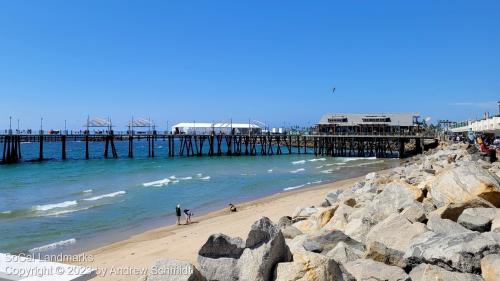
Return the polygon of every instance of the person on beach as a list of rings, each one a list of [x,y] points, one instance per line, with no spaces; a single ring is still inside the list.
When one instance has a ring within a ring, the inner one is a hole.
[[[186,216],[186,224],[190,224],[191,222],[191,218],[193,214],[189,209],[184,209],[184,213]]]
[[[181,211],[180,204],[177,204],[176,209],[177,225],[180,225],[181,215]]]
[[[237,212],[236,206],[234,204],[230,203],[229,204],[229,208],[230,212]]]

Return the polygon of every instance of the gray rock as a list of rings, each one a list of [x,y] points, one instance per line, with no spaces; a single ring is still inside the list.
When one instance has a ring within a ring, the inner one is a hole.
[[[292,216],[292,223],[293,223],[307,219],[315,213],[319,211],[319,209],[314,207],[309,207],[305,208],[297,208]]]
[[[388,264],[395,265],[401,267],[405,267],[405,262],[403,258],[405,252],[409,247],[412,239],[427,231],[427,230],[424,224],[418,222],[412,223],[402,215],[398,214],[393,214],[372,228],[368,234],[366,239],[367,249],[365,257]]]
[[[481,265],[482,277],[483,277],[485,281],[496,281],[500,280],[500,255],[498,254],[491,254],[493,255],[488,255],[484,257],[481,261]]]
[[[191,263],[184,261],[172,259],[163,259],[156,262],[152,268],[148,272],[148,274],[145,280],[150,281],[207,281],[201,274]]]
[[[315,253],[319,253],[323,252],[323,247],[320,242],[316,240],[312,240],[308,239],[309,240],[304,241],[303,246],[307,251]]]
[[[432,201],[432,199],[430,198],[424,198],[422,202],[422,207],[426,216],[428,214],[430,213],[435,210],[436,210],[436,207]]]
[[[361,218],[354,218],[349,221],[346,225],[344,229],[345,234],[357,241],[364,243],[366,242],[366,235],[369,233],[370,229],[377,223],[371,218],[367,217],[363,217]]]
[[[481,231],[479,232],[490,231],[492,222],[496,217],[500,216],[500,209],[494,208],[470,208],[465,210],[464,210],[458,219],[458,222],[465,227],[475,231]]]
[[[436,265],[450,271],[459,271],[469,273],[480,273],[480,259],[485,255],[492,254],[500,252],[500,234],[490,232],[486,233],[480,233],[474,232],[470,233],[446,234],[430,232],[426,232],[413,240],[412,244],[406,252],[404,257],[408,265],[414,267],[421,263],[426,263]]]
[[[401,268],[393,266],[367,259],[359,259],[345,264],[344,263],[343,268],[347,275],[351,276],[355,280],[375,280],[398,281],[410,281],[410,278]]]
[[[343,190],[341,189],[337,189],[333,191],[328,193],[326,196],[325,200],[329,202],[330,205],[336,204],[339,197],[339,195],[343,193]]]
[[[226,235],[222,234],[212,234],[208,239],[208,240],[202,247],[199,251],[198,255],[204,257],[215,259],[223,257],[227,258],[231,258],[238,259],[243,252],[245,245],[242,239],[238,237],[236,238],[232,238]]]
[[[409,274],[412,280],[419,281],[437,281],[435,280],[444,281],[483,281],[483,279],[478,275],[467,273],[454,272],[448,271],[440,267],[428,264],[420,264],[412,270]]]
[[[291,253],[279,228],[275,225],[267,218],[265,216],[253,224],[244,245],[241,239],[237,238],[230,238],[227,236],[219,234],[210,236],[207,242],[202,247],[199,252],[198,261],[202,274],[209,280],[225,281],[242,280],[255,280],[259,281],[270,280],[272,276],[274,267],[277,263],[291,261],[292,257]]]
[[[435,216],[430,218],[427,223],[427,228],[432,231],[436,233],[447,234],[470,233],[472,232],[472,231],[455,222],[451,220],[446,219],[442,219],[438,217]]]
[[[305,234],[301,234],[292,239],[286,239],[286,243],[288,246],[291,252],[294,253],[300,251],[306,251],[304,247],[303,248],[303,244],[307,238],[307,235]]]
[[[198,261],[202,275],[206,277],[208,280],[229,281],[238,280],[239,270],[237,267],[238,260],[243,253],[245,245],[241,238],[232,238],[223,234],[215,234],[210,236],[205,244],[203,245],[198,254]]]
[[[335,229],[343,231],[344,230],[346,225],[347,225],[349,216],[354,210],[353,208],[344,204],[339,204],[339,206],[330,220],[323,228],[329,230],[335,230]]]
[[[281,230],[283,235],[285,239],[292,239],[299,235],[303,234],[302,233],[300,230],[295,227],[290,225],[285,227]]]
[[[471,230],[476,231],[482,232],[489,231],[491,228],[491,220],[485,217],[481,216],[475,216],[463,213],[462,213],[458,219],[457,222],[463,226]]]
[[[281,262],[287,262],[292,261],[292,255],[279,228],[273,224],[269,218],[263,217],[252,225],[246,241],[246,247],[238,262],[240,280],[247,280],[264,281],[271,280],[273,275],[273,270],[276,265]]]
[[[326,256],[332,258],[338,263],[342,264],[359,259],[363,256],[363,251],[357,248],[351,246],[343,242],[339,242],[335,247],[326,254]]]
[[[343,281],[342,273],[338,264],[331,258],[318,254],[310,252],[298,252],[293,254],[293,262],[283,263],[277,264],[275,281]]]
[[[425,210],[424,209],[420,203],[419,204],[415,204],[404,209],[401,213],[405,218],[412,222],[422,222],[426,220]]]
[[[411,186],[405,183],[399,182],[392,182],[382,186],[382,192],[376,195],[372,201],[369,206],[373,211],[374,216],[372,217],[376,221],[381,221],[386,218],[390,215],[394,213],[398,213],[410,206],[414,205],[415,200],[420,199],[422,195],[422,191],[416,187]]]
[[[348,236],[342,232],[337,230],[332,231],[321,231],[314,234],[308,235],[303,244],[303,247],[308,251],[325,254],[334,248],[339,242],[343,242],[348,245],[359,250],[364,251],[364,245],[353,239]]]
[[[475,165],[464,165],[443,171],[436,179],[430,191],[433,199],[437,206],[441,207],[449,203],[465,203],[474,199],[481,198],[491,203],[496,207],[500,207],[500,185],[496,178],[487,171]]]
[[[285,228],[287,226],[291,226],[292,224],[292,217],[288,216],[284,216],[280,218],[278,222],[278,226],[281,228]]]
[[[449,219],[455,221],[457,221],[462,212],[467,209],[472,208],[479,208],[483,207],[488,208],[494,208],[494,206],[489,202],[481,198],[476,198],[464,203],[448,203],[432,212],[427,215],[428,219],[432,216],[438,216],[445,219]]]
[[[500,212],[497,212],[497,213],[494,218],[493,218],[491,227],[491,231],[500,233]]]

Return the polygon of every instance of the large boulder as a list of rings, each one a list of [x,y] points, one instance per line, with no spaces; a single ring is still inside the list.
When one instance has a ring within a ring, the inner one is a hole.
[[[343,269],[347,276],[350,276],[349,280],[375,280],[398,281],[410,281],[410,278],[401,268],[384,264],[384,263],[379,262],[368,259],[360,259],[347,263],[343,265]]]
[[[320,254],[305,252],[297,252],[293,254],[293,262],[279,263],[276,268],[276,277],[275,281],[335,281],[337,280],[342,281],[342,273],[337,263],[333,259]]]
[[[496,207],[500,207],[500,185],[496,178],[487,171],[475,165],[463,165],[444,171],[439,175],[438,175],[431,188],[431,194],[438,207],[441,207],[449,203],[465,203],[474,199],[481,198],[491,203]]]
[[[191,263],[184,261],[172,259],[163,259],[158,261],[157,261],[149,271],[147,276],[145,280],[150,281],[207,281],[201,274]]]
[[[436,265],[450,271],[459,271],[469,273],[480,273],[480,261],[483,256],[500,252],[500,234],[491,232],[485,233],[472,232],[468,233],[446,234],[430,232],[426,232],[413,240],[411,245],[404,255],[407,265],[414,267],[421,263],[426,263]]]
[[[491,223],[495,216],[500,215],[500,209],[492,208],[470,208],[463,211],[459,217],[457,221],[459,223],[470,230],[482,232],[489,231],[491,228]]]
[[[285,239],[292,239],[299,235],[303,234],[300,230],[295,227],[290,225],[285,227],[281,230],[283,235]]]
[[[344,231],[346,224],[347,226],[349,216],[354,210],[355,209],[351,207],[341,203],[330,220],[323,228],[329,230],[335,230],[335,229],[339,230]]]
[[[404,209],[401,213],[405,218],[412,222],[422,222],[426,220],[427,219],[426,217],[424,208],[423,208],[421,203],[415,204]]]
[[[315,207],[308,207],[304,208],[297,208],[294,212],[292,216],[292,223],[298,222],[303,220],[307,219],[315,213],[319,211],[319,209]]]
[[[478,275],[467,273],[454,272],[448,271],[440,267],[428,264],[420,264],[412,270],[409,274],[412,280],[419,281],[437,281],[435,280],[444,281],[483,281],[483,279]]]
[[[364,252],[364,245],[361,243],[351,238],[341,231],[335,230],[333,231],[321,231],[317,233],[311,234],[307,236],[303,243],[305,250],[317,253],[327,254],[331,250],[340,242],[343,242],[350,246],[360,250]]]
[[[251,280],[262,281],[271,280],[273,273],[273,269],[279,262],[287,262],[292,260],[292,255],[279,228],[271,222],[270,218],[264,217],[253,224],[246,240],[245,248],[238,262],[240,280]]]
[[[462,213],[458,219],[457,222],[463,226],[471,230],[476,231],[482,232],[489,231],[491,227],[491,220],[485,217],[479,216],[474,216],[467,214]]]
[[[442,219],[438,217],[431,217],[427,222],[427,228],[432,231],[436,233],[447,234],[470,233],[472,232],[472,231],[455,222],[451,220],[446,219]]]
[[[398,213],[408,207],[412,206],[416,200],[420,200],[423,199],[423,192],[416,187],[400,181],[396,181],[383,185],[381,188],[381,192],[375,196],[369,206],[373,211],[373,219],[377,221],[382,221],[390,215],[394,213]]]
[[[202,247],[199,252],[198,261],[202,274],[209,280],[225,281],[242,280],[255,280],[260,281],[271,280],[273,273],[273,268],[280,262],[286,262],[291,261],[292,255],[278,226],[274,225],[268,218],[263,217],[252,225],[252,226],[245,243],[239,238],[231,238],[220,234],[210,236],[207,242]]]
[[[363,251],[358,248],[354,247],[343,242],[339,242],[335,247],[326,254],[326,256],[334,259],[337,263],[342,264],[359,259],[363,256]]]
[[[482,277],[483,277],[485,281],[499,281],[500,279],[500,255],[498,254],[491,254],[493,255],[488,255],[484,257],[481,261],[481,265]]]
[[[232,238],[223,234],[215,234],[210,236],[206,242],[199,251],[198,256],[198,262],[200,266],[200,270],[205,277],[209,280],[228,281],[238,280],[239,271],[237,267],[237,263],[244,250],[245,244],[241,238]]]
[[[429,218],[433,216],[437,216],[444,219],[449,219],[455,221],[457,221],[462,212],[467,209],[472,208],[495,208],[491,203],[481,198],[475,198],[467,202],[461,203],[448,203],[441,207],[429,213],[427,216]]]
[[[297,224],[297,228],[304,233],[308,233],[312,232],[317,231],[327,224],[333,216],[338,207],[338,204],[334,204],[333,206],[318,209],[318,211],[310,216],[307,220],[302,221]]]
[[[403,257],[405,252],[408,248],[412,240],[419,235],[427,231],[426,227],[424,224],[417,222],[413,223],[400,214],[393,214],[372,228],[368,234],[366,239],[367,245],[366,257],[371,259],[389,264],[395,265],[404,268],[405,264]]]
[[[360,218],[355,218],[349,221],[347,224],[344,229],[345,234],[357,241],[364,243],[366,242],[366,236],[369,232],[372,227],[376,224],[376,221],[368,217],[362,217]]]
[[[497,212],[497,213],[493,219],[492,221],[491,230],[492,231],[500,233],[500,213]]]
[[[341,193],[342,194],[344,190],[340,189],[337,189],[333,191],[328,193],[326,196],[325,200],[330,204],[328,205],[332,205],[336,203],[339,197]]]
[[[291,252],[293,254],[298,251],[306,251],[303,245],[303,244],[306,240],[308,236],[309,235],[303,234],[297,236],[292,239],[286,239],[285,241]]]

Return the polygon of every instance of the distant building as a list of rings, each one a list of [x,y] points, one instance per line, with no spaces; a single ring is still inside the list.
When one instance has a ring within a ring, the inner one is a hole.
[[[338,113],[334,114],[330,113],[322,116],[319,122],[316,126],[316,132],[320,134],[396,134],[414,134],[418,132],[419,126],[419,113]]]
[[[464,133],[468,132],[479,133],[486,133],[493,134],[497,136],[500,135],[500,117],[491,117],[487,116],[487,118],[482,120],[478,120],[476,121],[470,120],[458,123],[450,129],[455,133]]]
[[[172,126],[172,134],[210,134],[213,132],[216,134],[222,133],[225,134],[231,134],[232,131],[235,134],[249,134],[247,133],[257,134],[262,132],[262,128],[256,124],[250,123],[203,123],[187,122],[183,122]]]

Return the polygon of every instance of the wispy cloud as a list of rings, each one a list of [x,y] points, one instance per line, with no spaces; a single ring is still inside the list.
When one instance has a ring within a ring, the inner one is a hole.
[[[495,101],[487,101],[483,102],[457,102],[451,103],[448,105],[457,106],[470,107],[474,107],[488,109],[493,108],[497,106],[497,102]]]

